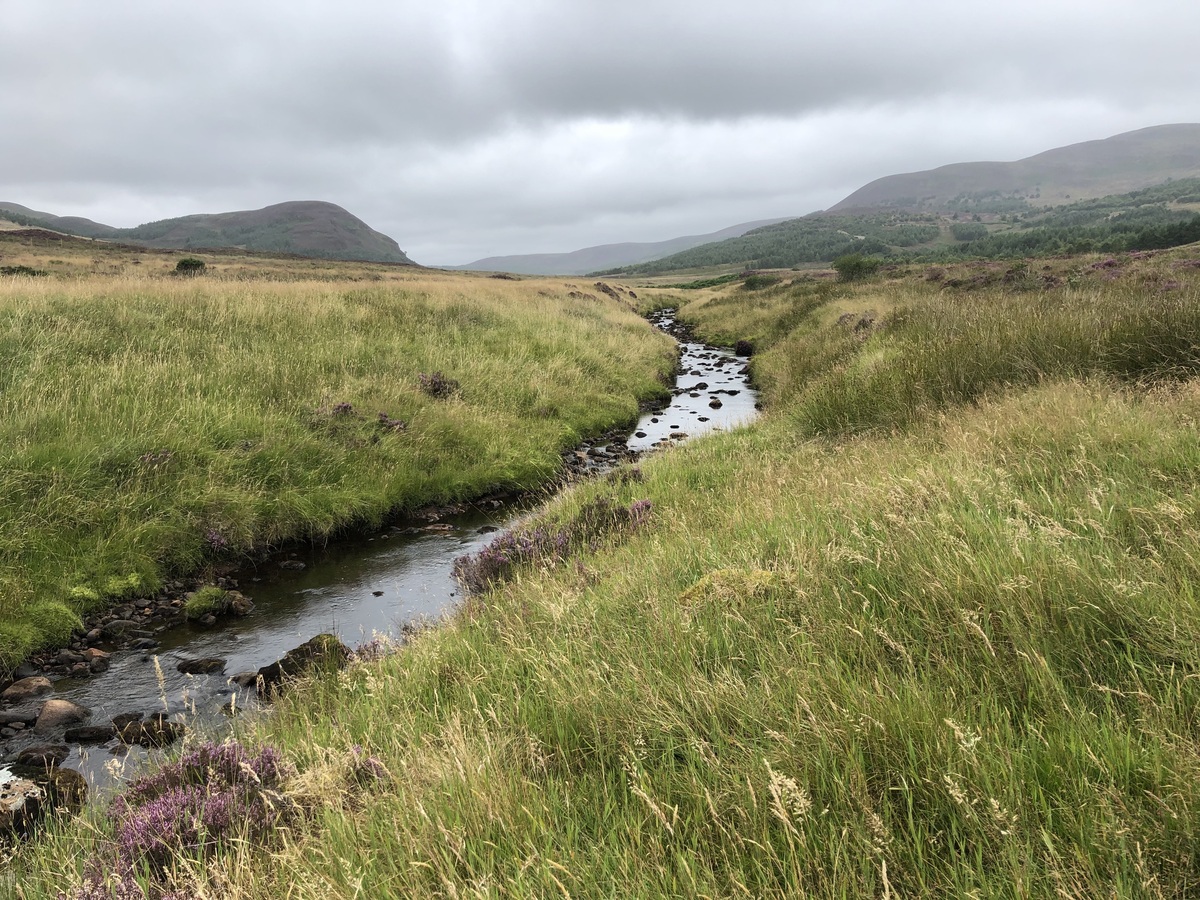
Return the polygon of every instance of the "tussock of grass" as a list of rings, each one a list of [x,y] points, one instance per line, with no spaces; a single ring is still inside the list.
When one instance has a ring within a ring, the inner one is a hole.
[[[257,730],[306,772],[360,745],[393,776],[374,790],[337,803],[282,845],[242,861],[227,889],[239,897],[461,896],[1186,897],[1200,892],[1200,608],[1194,590],[1200,553],[1200,391],[1193,373],[1195,287],[1164,303],[1132,283],[1120,294],[991,291],[951,296],[926,282],[890,281],[830,295],[798,314],[785,287],[739,319],[732,303],[711,321],[768,349],[754,361],[775,408],[755,426],[676,448],[640,464],[644,479],[595,483],[557,498],[545,521],[569,521],[601,496],[621,505],[650,500],[651,522],[477,594],[448,626],[416,636],[402,651],[288,695]],[[844,403],[825,429],[811,415],[853,381],[907,384],[878,403],[863,389],[864,414]],[[39,878],[75,877],[77,830],[28,861]],[[205,890],[231,874],[217,867],[197,876]],[[853,330],[872,308],[876,324]]]
[[[210,585],[201,588],[190,595],[184,606],[185,615],[190,620],[198,620],[207,615],[219,613],[228,601],[228,592],[217,586]]]

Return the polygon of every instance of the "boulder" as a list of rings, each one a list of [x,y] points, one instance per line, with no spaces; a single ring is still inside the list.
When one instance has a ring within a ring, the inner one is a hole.
[[[350,657],[350,650],[333,634],[319,634],[300,646],[290,651],[281,660],[259,669],[258,674],[259,694],[267,695],[281,688],[283,683],[314,670],[335,670],[345,667]]]
[[[248,671],[235,674],[228,679],[230,683],[235,684],[243,689],[247,689],[256,685],[258,678],[258,673],[255,671]]]
[[[46,791],[32,778],[18,776],[7,767],[0,769],[0,836],[14,835],[22,838],[28,835],[46,807]]]
[[[64,648],[58,652],[55,658],[57,664],[70,666],[84,661],[84,657],[80,653]]]
[[[102,626],[102,631],[105,636],[111,639],[120,637],[131,631],[135,630],[140,626],[136,622],[126,619],[115,619],[108,622]]]
[[[0,701],[8,703],[19,703],[25,700],[51,692],[53,688],[49,679],[44,676],[38,675],[24,678],[13,683],[0,694]]]
[[[37,719],[34,729],[35,733],[43,733],[79,723],[84,721],[92,715],[90,709],[68,700],[55,698],[46,701]]]
[[[77,811],[87,798],[87,782],[80,773],[68,769],[31,767],[17,764],[0,768],[0,836],[28,837],[42,819],[56,810]]]
[[[113,724],[102,726],[83,726],[67,729],[63,738],[70,744],[104,744],[116,737],[117,727]]]
[[[186,732],[186,726],[168,721],[163,717],[155,717],[147,720],[130,723],[119,730],[117,734],[120,741],[127,745],[136,744],[147,748],[165,746],[181,738]]]
[[[192,675],[207,674],[218,674],[223,673],[227,660],[220,658],[202,658],[200,659],[186,659],[179,662],[176,667],[179,672]]]
[[[58,744],[50,744],[27,747],[17,755],[17,762],[22,765],[36,767],[48,768],[59,765],[66,759],[70,751],[66,745]]]
[[[243,617],[250,614],[254,608],[254,604],[252,600],[237,591],[231,591],[227,593],[226,602],[226,609],[228,613],[236,617]]]
[[[36,722],[40,708],[34,705],[26,706],[0,711],[0,727],[12,727],[15,723],[18,727],[31,726]]]

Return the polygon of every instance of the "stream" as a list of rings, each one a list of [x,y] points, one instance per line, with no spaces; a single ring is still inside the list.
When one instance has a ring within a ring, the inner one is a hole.
[[[53,698],[70,700],[91,710],[87,725],[100,725],[126,713],[162,714],[203,732],[220,733],[231,711],[259,706],[256,690],[239,687],[230,676],[258,670],[319,633],[335,633],[351,648],[381,634],[397,638],[405,626],[441,618],[453,610],[461,589],[450,574],[455,558],[481,550],[497,530],[510,526],[528,511],[516,503],[449,516],[437,522],[391,527],[367,537],[321,547],[304,548],[236,573],[237,588],[254,601],[254,612],[243,618],[223,617],[214,626],[175,625],[152,635],[158,646],[147,650],[116,649],[110,654],[108,671],[88,677],[60,678],[38,702]],[[639,453],[753,419],[757,394],[749,387],[746,360],[730,351],[691,341],[666,310],[650,320],[680,342],[680,368],[669,406],[643,415],[627,442],[629,450]],[[62,730],[38,734],[29,726],[0,734],[0,759],[13,760],[23,749],[56,744],[67,751],[60,765],[83,774],[94,796],[138,770],[150,751],[114,740],[94,746],[66,745]],[[186,675],[176,670],[179,661],[218,657],[226,662],[222,674]],[[602,449],[600,463],[588,462],[588,471],[604,471]]]

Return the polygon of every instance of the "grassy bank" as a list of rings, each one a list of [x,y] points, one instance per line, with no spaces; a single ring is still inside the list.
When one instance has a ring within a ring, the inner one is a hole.
[[[285,791],[307,812],[259,846],[236,842],[178,859],[178,881],[200,896],[256,897],[800,897],[1188,897],[1200,892],[1200,605],[1193,593],[1200,551],[1199,285],[1179,253],[1091,269],[1098,259],[1062,262],[1083,274],[1072,283],[1014,278],[970,286],[966,273],[897,272],[867,285],[829,285],[804,279],[761,294],[727,286],[696,297],[682,312],[703,331],[756,341],[755,368],[771,408],[756,426],[685,445],[556,499],[538,524],[546,533],[589,534],[564,560],[553,548],[473,599],[448,626],[420,635],[400,651],[290,695],[246,737],[281,747],[301,772]],[[105,839],[77,826],[28,851],[20,864],[26,897],[51,895]],[[380,765],[365,791],[347,774],[364,753]],[[594,510],[638,510],[599,535]]]
[[[562,283],[508,281],[398,272],[386,283],[110,276],[11,278],[0,282],[0,646],[0,666],[13,665],[38,644],[62,640],[85,611],[118,596],[152,590],[165,575],[192,572],[210,563],[289,539],[319,539],[350,524],[378,522],[390,512],[507,489],[533,488],[554,475],[564,446],[636,415],[639,400],[655,395],[673,361],[672,348],[626,305],[606,298],[575,300]]]

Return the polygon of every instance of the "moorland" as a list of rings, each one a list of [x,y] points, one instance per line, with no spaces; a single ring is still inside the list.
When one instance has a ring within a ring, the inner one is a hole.
[[[156,589],[165,579],[293,540],[323,540],[349,527],[363,528],[419,506],[537,488],[555,476],[563,449],[636,415],[640,404],[660,394],[675,357],[669,338],[654,333],[627,300],[569,298],[572,287],[432,273],[405,267],[259,257],[241,252],[192,257],[17,232],[0,232],[0,264],[36,273],[5,277],[0,295],[0,454],[0,543],[0,664],[10,670],[39,645],[62,644],[88,611]],[[175,270],[185,258],[204,264],[204,275],[182,276]]]
[[[1200,607],[1194,592],[1200,549],[1200,246],[999,260],[893,261],[850,281],[822,268],[730,275],[691,289],[627,282],[616,298],[556,279],[504,280],[357,266],[314,271],[294,261],[208,258],[214,273],[178,279],[170,257],[20,259],[53,275],[3,281],[4,402],[6,503],[6,614],[49,602],[70,605],[130,574],[153,580],[162,567],[204,565],[206,530],[218,527],[234,554],[282,537],[323,535],[346,517],[374,521],[395,505],[546,479],[565,444],[630,417],[673,364],[672,348],[632,311],[671,306],[708,341],[749,341],[765,414],[753,425],[676,447],[556,495],[523,529],[590,537],[511,559],[445,623],[290,692],[265,716],[237,721],[236,749],[200,750],[132,787],[124,799],[55,824],[10,862],[21,896],[358,897],[362,896],[1185,897],[1200,891]],[[459,383],[457,395],[422,394],[419,376],[437,371]],[[638,509],[599,532],[597,510]],[[380,434],[378,411],[407,428]]]

